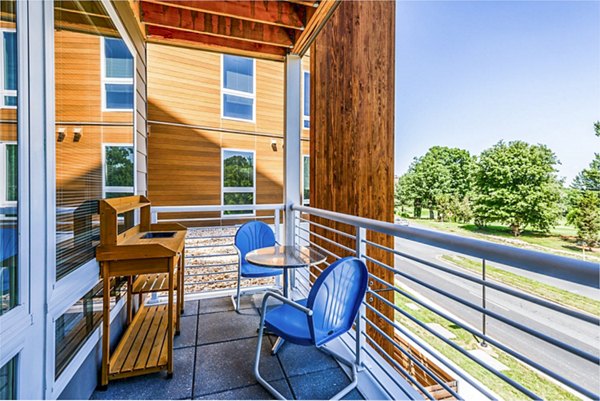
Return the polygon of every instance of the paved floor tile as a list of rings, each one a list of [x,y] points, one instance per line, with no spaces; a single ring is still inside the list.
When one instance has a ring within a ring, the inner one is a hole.
[[[255,384],[250,386],[214,394],[210,394],[197,399],[210,400],[270,400],[275,398],[259,384]],[[271,385],[287,399],[293,399],[291,391],[287,383],[284,379],[283,379],[272,382]]]
[[[349,384],[350,380],[340,367],[332,369],[288,378],[295,394],[298,399],[309,400],[322,400],[331,398],[345,386]],[[347,395],[348,399],[355,399],[356,396],[361,397],[358,392],[351,393]]]
[[[234,311],[203,314],[199,315],[198,330],[198,345],[213,343],[257,336],[257,329],[260,322],[258,312],[254,309],[246,309],[238,313]]]
[[[112,381],[110,382],[106,391],[95,391],[92,395],[91,399],[127,399],[133,400],[146,399],[179,399],[191,397],[192,393],[193,364],[195,347],[174,350],[174,373],[171,379],[166,379],[166,372],[163,372],[130,378]]]
[[[183,316],[188,316],[197,315],[198,313],[198,305],[199,301],[197,300],[193,300],[195,301],[185,301],[184,304],[184,312]]]
[[[198,315],[193,316],[184,316],[180,317],[180,334],[174,337],[174,349],[193,346],[197,345],[196,344],[196,340],[197,336],[196,332]]]

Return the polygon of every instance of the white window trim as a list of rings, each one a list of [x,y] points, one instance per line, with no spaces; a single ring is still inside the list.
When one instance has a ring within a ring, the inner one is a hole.
[[[310,202],[310,199],[305,199],[304,196],[304,168],[305,164],[304,162],[306,158],[308,158],[310,162],[310,155],[306,154],[302,154],[302,165],[301,174],[302,172],[301,179],[301,192],[302,204],[305,206],[309,206]],[[309,193],[310,191],[310,186],[309,188]]]
[[[103,143],[102,146],[102,197],[106,199],[106,193],[110,192],[115,193],[130,193],[135,194],[135,177],[136,173],[135,168],[135,147],[133,143]],[[134,175],[133,179],[134,185],[132,186],[106,186],[106,147],[130,147],[133,149]]]
[[[111,84],[132,85],[134,90],[134,98],[133,103],[135,106],[135,92],[134,77],[128,78],[111,78],[106,76],[105,37],[101,36],[101,47],[100,51],[101,55],[101,104],[103,112],[130,112],[134,111],[135,107],[130,108],[126,109],[114,108],[108,108],[106,102],[107,102],[106,89],[106,84]],[[133,73],[135,74],[135,57],[133,52],[132,54],[130,48],[130,52],[134,58],[134,69]]]
[[[308,74],[309,80],[309,86],[310,84],[310,72],[306,70],[303,70],[302,73],[302,91],[301,89],[302,95],[301,103],[302,113],[302,129],[304,130],[309,129],[310,125],[310,110],[308,110],[308,115],[305,114],[304,104],[305,104],[304,100],[305,96],[305,86],[306,74]],[[304,124],[306,121],[309,122],[309,127],[306,127]]]
[[[16,29],[10,28],[0,28],[0,109],[17,109],[17,106],[5,105],[5,96],[17,96],[17,90],[6,90],[4,87],[4,32],[14,32],[16,35]]]
[[[7,174],[6,165],[7,145],[17,145],[17,141],[0,141],[0,171],[4,172],[0,176],[0,207],[17,207],[17,201],[9,201],[6,199],[7,195]]]
[[[224,199],[224,193],[253,193],[253,202],[250,207],[256,205],[256,154],[255,150],[227,148],[221,148],[221,205],[225,206]],[[251,153],[253,156],[253,187],[224,187],[224,153],[227,151],[236,152]],[[235,219],[241,217],[251,217],[256,215],[256,212],[253,208],[252,213],[226,215],[224,209],[221,213],[221,218],[228,219]]]
[[[252,93],[224,88],[224,54],[221,54],[221,67],[220,76],[221,98],[221,118],[223,119],[251,123],[256,123],[256,77],[257,73],[256,68],[256,59],[248,57],[236,56],[233,57],[238,57],[250,59],[253,61],[253,89]],[[247,119],[225,116],[224,111],[224,103],[225,95],[232,95],[248,99],[252,99],[252,119]]]

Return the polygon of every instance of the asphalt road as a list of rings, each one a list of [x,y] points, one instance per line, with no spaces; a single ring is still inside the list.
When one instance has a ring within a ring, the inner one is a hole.
[[[519,323],[595,355],[600,354],[600,331],[599,327],[488,288],[486,297],[488,309]],[[521,331],[495,319],[487,317],[487,334],[497,340],[549,369],[593,392],[600,394],[600,371],[596,365],[546,342]],[[430,267],[397,256],[394,264],[396,268],[439,289],[446,291],[477,305],[481,305],[481,286]],[[481,313],[461,304],[398,275],[397,277],[401,282],[462,320],[480,329],[482,324]],[[451,268],[457,268],[440,260],[439,257],[450,252],[396,237],[396,249],[419,258]],[[600,294],[600,290],[587,288],[551,278],[541,278],[550,284],[598,298]],[[517,269],[505,267],[513,272],[533,278],[539,278],[539,274],[521,271]]]

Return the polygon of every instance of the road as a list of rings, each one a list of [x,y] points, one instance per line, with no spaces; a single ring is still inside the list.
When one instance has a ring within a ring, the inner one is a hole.
[[[486,297],[488,309],[526,326],[595,355],[599,355],[600,333],[599,327],[488,288]],[[598,366],[499,321],[488,317],[487,322],[487,334],[505,345],[566,378],[597,394],[600,393],[600,375]],[[464,300],[481,305],[481,286],[477,284],[427,266],[397,256],[394,267],[437,288],[453,294]],[[481,313],[448,299],[448,298],[398,275],[397,277],[401,282],[467,323],[480,329],[482,320]],[[450,252],[396,237],[396,249],[413,256],[451,268],[457,268],[440,260],[439,257]],[[541,277],[549,284],[576,291],[587,296],[600,297],[600,291],[566,283],[562,280]],[[523,271],[495,264],[522,275],[533,278],[539,278],[540,274]]]

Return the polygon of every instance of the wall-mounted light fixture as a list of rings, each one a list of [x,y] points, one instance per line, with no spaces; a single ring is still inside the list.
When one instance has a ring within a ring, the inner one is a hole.
[[[65,129],[66,128],[58,128],[58,132],[57,141],[59,142],[63,142],[66,136]]]
[[[73,141],[75,142],[79,142],[82,136],[82,128],[74,128],[73,133],[74,131],[74,136]]]
[[[276,140],[272,140],[271,143],[271,147],[274,152],[277,152],[278,148],[277,150],[277,144]]]

